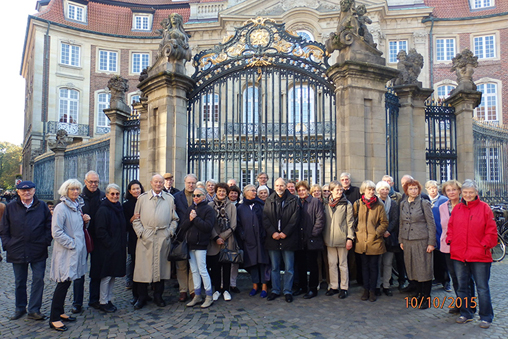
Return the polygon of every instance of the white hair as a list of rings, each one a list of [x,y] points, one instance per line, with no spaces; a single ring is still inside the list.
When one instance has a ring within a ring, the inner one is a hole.
[[[121,191],[120,187],[116,184],[114,183],[110,183],[106,188],[105,193],[108,194],[109,194],[110,190],[113,189],[117,190],[119,192]]]
[[[91,175],[97,175],[99,177],[98,173],[95,171],[91,170],[85,174],[85,180],[87,180],[88,176]]]
[[[390,185],[385,181],[379,181],[376,185],[376,193],[379,193],[379,190],[383,188],[387,188],[386,189],[390,190]]]
[[[79,188],[80,193],[81,193],[83,186],[77,179],[68,179],[62,184],[58,190],[58,193],[62,196],[67,197],[68,195],[68,190],[72,188]]]
[[[257,190],[258,195],[260,192],[260,191],[267,190],[265,191],[269,192],[269,190],[267,186],[265,185],[261,185],[263,186],[259,186]]]

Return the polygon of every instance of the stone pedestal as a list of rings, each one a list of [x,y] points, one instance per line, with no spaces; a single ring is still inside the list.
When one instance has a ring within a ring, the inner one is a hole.
[[[126,112],[115,108],[110,108],[103,111],[110,120],[110,144],[109,175],[110,183],[115,183],[121,187],[122,187],[122,174],[123,168],[122,163],[124,139],[123,133],[124,129],[124,122],[130,117],[130,112]]]
[[[157,173],[162,174],[169,172],[175,174],[175,187],[183,187],[183,179],[186,174],[187,162],[187,94],[194,86],[194,81],[184,74],[185,70],[182,62],[163,62],[159,60],[148,72],[148,78],[142,81],[138,86],[146,100],[143,104],[143,108],[140,112],[140,180],[145,187],[149,187],[151,176]]]
[[[481,92],[462,90],[464,91],[453,92],[451,96],[445,101],[454,107],[455,107],[457,138],[457,180],[462,182],[466,179],[474,179],[474,155],[472,122],[473,114],[473,110],[481,103]]]
[[[355,61],[345,61],[334,65],[327,71],[327,75],[336,85],[336,142],[337,176],[342,172],[351,172],[353,184],[357,185],[366,179],[377,181],[386,173],[386,134],[385,105],[384,101],[386,90],[385,85],[387,81],[398,76],[399,70],[377,64]]]
[[[425,120],[425,100],[433,93],[433,89],[423,88],[418,84],[413,84],[409,85],[400,85],[393,88],[399,98],[398,138],[398,158],[399,178],[408,173],[423,184],[427,179],[426,153]]]
[[[54,167],[54,174],[53,197],[53,201],[57,201],[60,197],[58,190],[62,184],[65,180],[64,173],[65,168],[64,157],[65,151],[67,146],[60,144],[49,149],[55,153],[54,162],[55,160]]]

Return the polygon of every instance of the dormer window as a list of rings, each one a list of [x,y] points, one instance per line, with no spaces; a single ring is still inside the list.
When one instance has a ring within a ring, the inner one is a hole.
[[[494,7],[495,3],[493,2],[496,0],[470,0],[472,10],[473,9],[482,9],[492,7]]]
[[[133,14],[133,23],[132,30],[143,31],[149,31],[151,30],[152,22],[152,15],[150,14],[141,14],[137,13],[139,14]]]
[[[77,3],[69,2],[67,4],[67,19],[82,22],[86,22],[86,6]]]

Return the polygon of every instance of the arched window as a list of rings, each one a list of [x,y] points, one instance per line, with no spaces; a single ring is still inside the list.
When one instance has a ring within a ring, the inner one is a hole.
[[[254,86],[250,85],[243,91],[243,123],[252,123],[256,124],[259,123],[259,88]]]
[[[296,33],[305,40],[310,41],[314,41],[314,39],[313,34],[306,30],[297,30]]]
[[[484,83],[477,86],[478,91],[482,92],[482,96],[480,105],[476,108],[476,117],[483,120],[488,121],[498,121],[498,98],[497,84],[493,83]]]
[[[444,99],[448,98],[452,90],[455,89],[455,86],[451,85],[444,85],[438,87],[437,90],[438,99],[444,100]]]
[[[110,126],[110,122],[103,110],[109,108],[110,100],[110,94],[108,93],[99,93],[97,97],[97,126],[100,127],[106,127]]]
[[[203,121],[214,122],[218,122],[219,118],[219,95],[214,93],[209,93],[211,94],[206,94],[202,99],[202,103]]]
[[[67,88],[61,88],[59,91],[59,122],[65,123],[78,124],[78,114],[79,96],[79,92],[75,90]]]
[[[315,98],[314,90],[306,84],[297,84],[290,88],[288,96],[288,112],[289,110],[288,122],[297,124],[300,123],[307,123],[315,121],[315,102],[314,98]]]

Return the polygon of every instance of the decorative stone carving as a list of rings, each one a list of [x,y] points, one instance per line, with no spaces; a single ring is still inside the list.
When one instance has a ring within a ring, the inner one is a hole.
[[[423,56],[416,51],[413,47],[407,54],[405,50],[401,50],[397,55],[398,63],[397,68],[400,72],[398,77],[392,80],[394,86],[405,85],[418,84],[421,88],[421,83],[417,80],[422,68],[424,63]]]
[[[148,77],[148,68],[144,68],[140,74],[140,75],[138,79],[140,83],[141,82],[147,79]]]
[[[317,9],[320,5],[321,1],[317,0],[282,0],[281,3],[282,8],[286,11],[287,11],[293,8],[300,7],[304,7],[308,8]]]
[[[183,19],[181,15],[177,13],[171,13],[168,17],[161,22],[162,29],[157,30],[158,33],[162,35],[162,41],[160,42],[158,51],[157,58],[166,57],[170,62],[177,61],[184,61],[182,60],[190,61],[192,57],[191,50],[188,43],[189,39],[189,35],[185,31],[183,27]]]
[[[473,81],[472,76],[474,72],[474,68],[478,67],[478,57],[473,54],[470,50],[466,48],[462,52],[457,54],[452,60],[452,68],[449,70],[452,72],[456,72],[458,86],[451,92],[450,96],[459,91],[476,91],[477,87]]]
[[[128,113],[131,111],[125,100],[125,93],[129,90],[128,80],[120,76],[117,75],[109,79],[107,86],[111,92],[110,105],[110,109],[116,109]]]
[[[425,43],[427,40],[428,33],[425,31],[417,31],[413,32],[413,38],[415,43]]]
[[[57,131],[56,136],[54,140],[48,140],[48,145],[51,150],[57,149],[64,149],[66,148],[68,144],[72,142],[73,138],[69,137],[68,138],[68,134],[65,130],[61,129]]]

